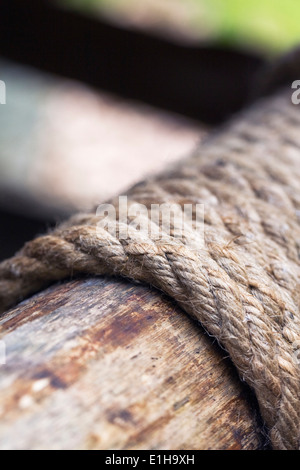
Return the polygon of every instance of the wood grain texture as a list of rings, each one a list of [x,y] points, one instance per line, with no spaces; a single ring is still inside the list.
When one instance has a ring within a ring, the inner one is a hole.
[[[218,346],[170,300],[154,289],[120,280],[94,278],[70,281],[50,288],[9,311],[0,321],[0,338],[6,346],[6,364],[0,367],[0,449],[244,449],[256,449],[262,446],[261,431],[256,405],[247,388],[240,382],[232,365]]]

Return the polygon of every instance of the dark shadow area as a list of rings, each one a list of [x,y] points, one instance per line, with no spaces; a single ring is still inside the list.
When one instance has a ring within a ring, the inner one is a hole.
[[[49,228],[55,224],[54,220],[41,220],[25,215],[16,214],[2,209],[0,209],[0,260],[13,256],[23,245],[25,242],[30,240],[38,234],[43,233]]]
[[[45,0],[0,0],[0,53],[7,58],[67,77],[77,79],[95,87],[129,98],[142,101],[152,105],[212,124],[218,123],[242,107],[249,95],[249,90],[254,77],[265,61],[257,55],[224,47],[211,45],[187,46],[147,34],[145,32],[118,27],[102,19],[84,16],[76,12],[61,9],[53,3]]]

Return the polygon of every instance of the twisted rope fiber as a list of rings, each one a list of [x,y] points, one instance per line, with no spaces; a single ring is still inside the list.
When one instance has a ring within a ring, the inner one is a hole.
[[[154,234],[132,228],[128,221],[129,239],[122,239],[96,227],[98,220],[94,213],[76,215],[53,231],[28,243],[16,256],[0,264],[0,308],[2,312],[14,303],[54,281],[80,273],[95,275],[119,275],[153,284],[174,298],[188,314],[197,319],[228,351],[242,378],[255,390],[263,417],[269,429],[271,441],[275,449],[300,449],[300,367],[295,358],[295,343],[300,340],[299,284],[300,276],[300,111],[290,103],[290,93],[282,93],[260,102],[213,135],[190,157],[163,174],[149,179],[132,188],[128,194],[129,205],[138,202],[150,207],[152,203],[205,204],[205,243],[201,245],[197,231],[191,232],[194,244],[199,241],[198,249],[190,248],[190,239],[179,239],[174,232],[159,238]],[[117,229],[122,230],[122,222],[117,222]],[[117,198],[113,202],[117,206]]]

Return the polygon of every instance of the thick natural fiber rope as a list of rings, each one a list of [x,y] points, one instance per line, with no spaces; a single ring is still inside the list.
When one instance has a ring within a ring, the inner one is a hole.
[[[171,235],[165,235],[162,239],[150,238],[146,232],[129,229],[129,240],[121,240],[104,230],[96,230],[97,219],[95,213],[76,215],[51,233],[28,243],[15,257],[0,264],[0,307],[1,311],[53,281],[62,279],[77,273],[121,275],[153,284],[174,298],[191,315],[198,320],[227,349],[241,376],[255,390],[263,418],[269,428],[273,447],[279,449],[298,449],[300,440],[300,368],[295,359],[295,342],[300,341],[300,261],[300,108],[291,104],[290,93],[283,93],[259,103],[207,140],[195,154],[166,173],[148,180],[132,188],[128,194],[129,201],[149,205],[153,203],[203,203],[205,207],[205,244],[196,249],[190,249],[190,240],[183,241]],[[193,233],[195,243],[198,235]]]

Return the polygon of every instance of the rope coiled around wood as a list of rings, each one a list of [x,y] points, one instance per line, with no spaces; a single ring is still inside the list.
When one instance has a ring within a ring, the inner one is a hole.
[[[282,93],[257,104],[211,137],[189,158],[167,172],[137,185],[128,192],[128,204],[142,203],[149,207],[152,203],[204,204],[204,243],[197,244],[197,233],[192,231],[193,249],[188,239],[180,239],[171,233],[158,237],[129,226],[128,239],[118,237],[122,222],[118,222],[116,235],[98,227],[95,213],[77,215],[50,233],[28,243],[15,257],[0,264],[0,305],[1,311],[50,283],[80,273],[95,275],[119,275],[152,284],[174,298],[186,312],[198,320],[228,351],[242,378],[255,390],[263,417],[270,431],[271,441],[275,449],[300,449],[300,366],[297,357],[297,344],[300,348],[300,147],[300,109],[290,103],[290,93]],[[117,199],[112,202],[117,206]]]

